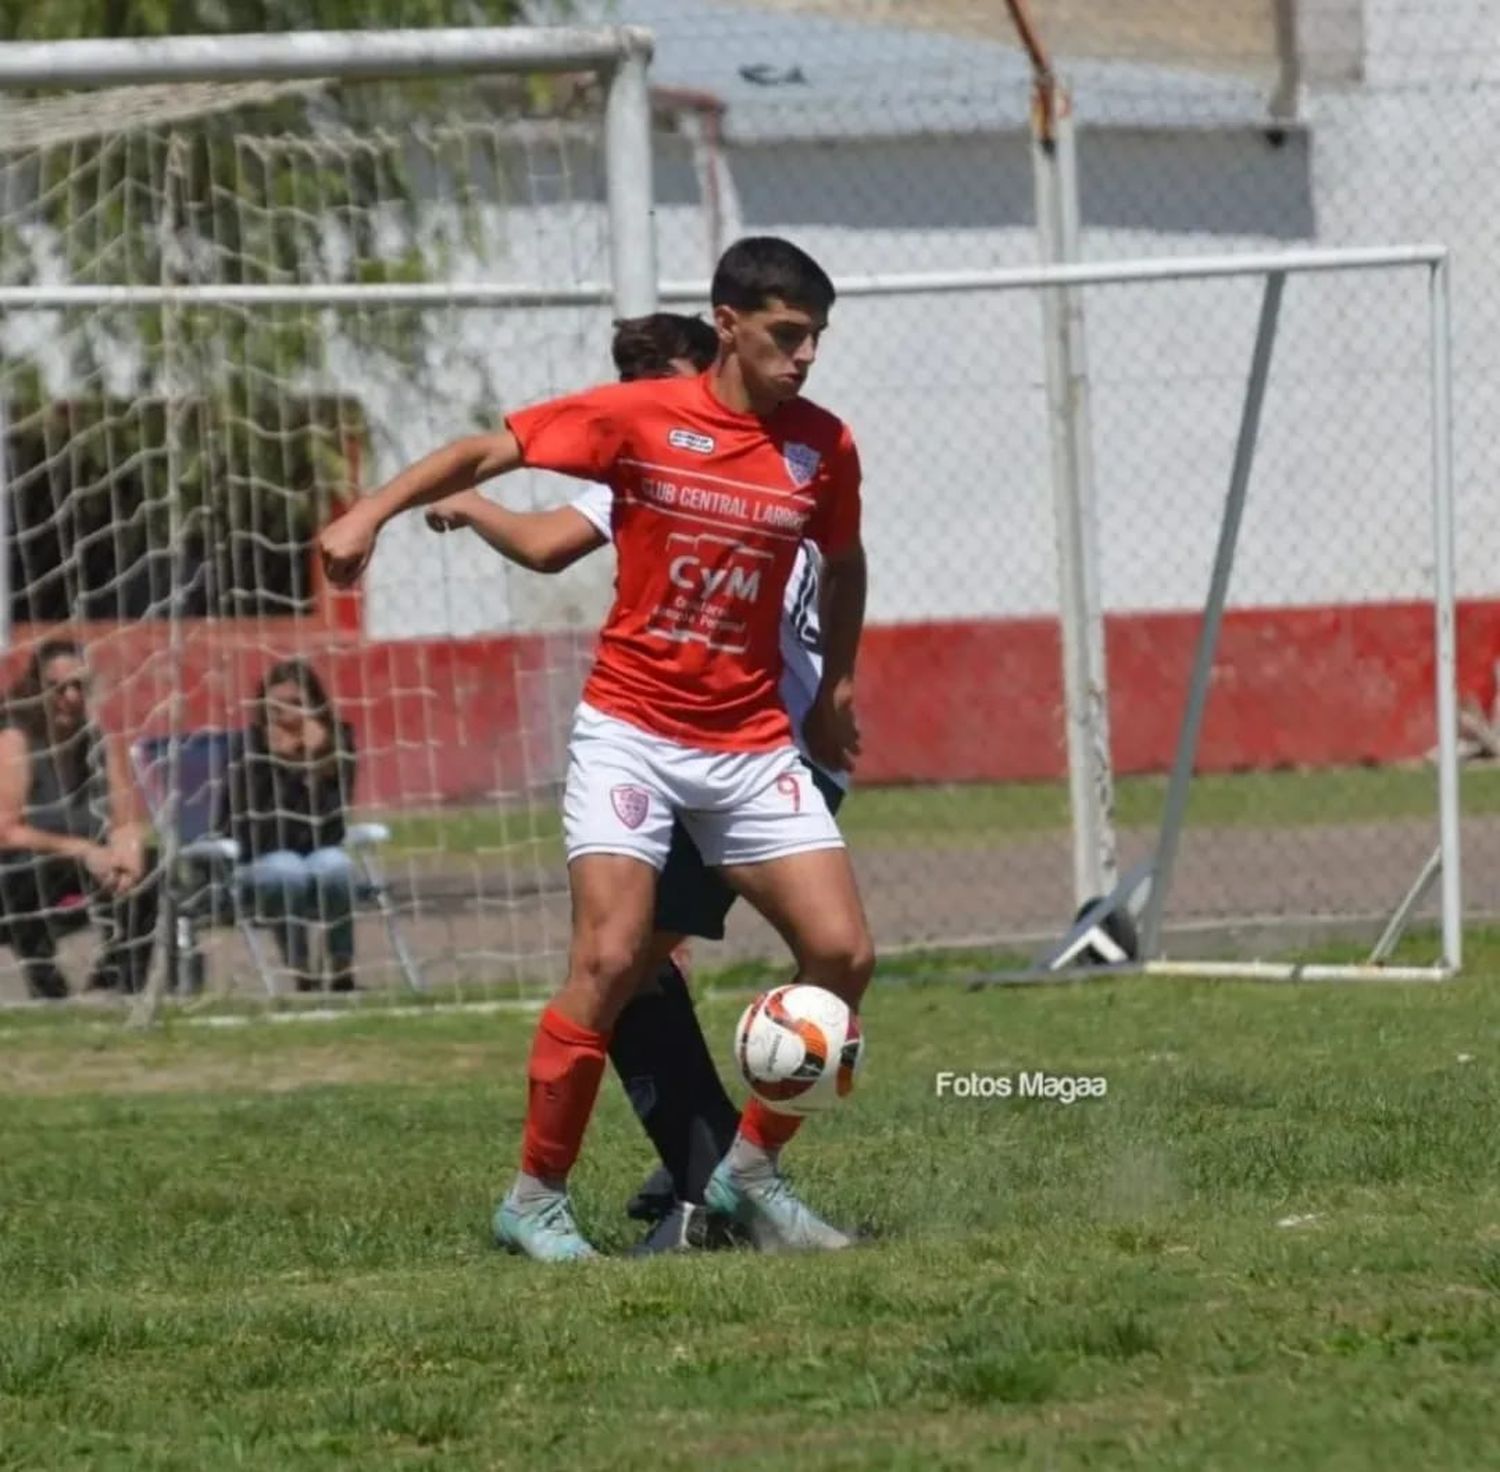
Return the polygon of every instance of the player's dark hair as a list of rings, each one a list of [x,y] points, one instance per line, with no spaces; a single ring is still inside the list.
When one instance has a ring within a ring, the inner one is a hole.
[[[676,358],[689,360],[701,371],[711,366],[717,354],[718,340],[714,328],[700,318],[669,312],[659,312],[639,317],[617,320],[612,345],[612,355],[619,378],[623,381],[668,377],[674,373],[672,362]]]
[[[775,299],[793,307],[819,315],[827,314],[835,299],[835,289],[829,277],[811,256],[784,238],[768,236],[742,238],[727,249],[718,263],[711,285],[711,302],[714,307],[727,306],[739,311],[758,311]]]

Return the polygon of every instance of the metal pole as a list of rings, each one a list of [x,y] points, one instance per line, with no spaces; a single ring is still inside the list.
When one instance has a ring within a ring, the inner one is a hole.
[[[1043,294],[1042,303],[1063,662],[1065,725],[1072,818],[1075,903],[1081,904],[1113,887],[1116,875],[1103,627],[1099,589],[1089,409],[1080,298],[1077,291],[1055,286]],[[1049,100],[1039,97],[1033,116],[1032,153],[1039,241],[1043,260],[1050,265],[1071,264],[1078,255],[1078,219],[1071,111],[1065,92],[1054,86]]]
[[[0,89],[78,87],[182,81],[236,81],[266,79],[363,79],[483,73],[502,70],[561,71],[606,67],[635,52],[650,56],[651,33],[639,27],[448,27],[423,30],[327,31],[0,43]]]
[[[989,267],[835,277],[834,282],[840,298],[1028,290],[1056,286],[1133,284],[1191,279],[1217,279],[1249,276],[1262,277],[1274,271],[1303,274],[1429,266],[1446,257],[1448,248],[1434,243],[1403,246],[1233,254],[1195,257],[1185,256],[1015,268]],[[658,295],[663,303],[700,304],[708,298],[707,282],[662,281]]]
[[[178,403],[186,396],[181,375],[181,307],[169,299],[161,312],[161,371],[164,420],[167,506],[168,610],[168,734],[165,797],[157,825],[159,903],[153,952],[158,959],[132,1011],[132,1025],[143,1026],[154,1022],[159,1014],[163,992],[179,978],[178,887],[180,859],[181,757],[183,690],[183,638],[180,570],[184,553],[180,505],[182,462]],[[179,218],[185,165],[183,140],[175,135],[168,144],[163,182],[169,221]],[[160,269],[163,285],[169,281],[174,267],[170,251],[162,251]],[[148,559],[152,550],[148,520]],[[155,579],[151,579],[154,602]]]
[[[1296,0],[1273,0],[1273,21],[1277,59],[1277,74],[1268,109],[1273,120],[1280,122],[1295,120],[1301,92],[1301,51],[1298,44]]]
[[[612,302],[613,290],[607,281],[549,288],[503,283],[421,282],[409,283],[299,285],[219,284],[169,286],[79,285],[0,286],[0,310],[30,310],[93,307],[152,307],[166,304],[259,307],[308,304],[413,307],[440,305],[506,308],[597,305]],[[1105,285],[1260,276],[1278,271],[1296,275],[1434,265],[1447,257],[1446,247],[1435,245],[1409,246],[1154,259],[1022,268],[978,268],[935,272],[835,277],[840,298],[1032,290],[1052,286]],[[709,282],[705,281],[662,281],[656,294],[662,303],[702,305],[708,298]]]
[[[1096,848],[1099,883],[1077,902],[1112,889],[1118,881],[1106,644],[1100,575],[1099,531],[1092,435],[1092,413],[1086,352],[1084,294],[1076,287],[1063,291],[1071,370],[1068,402],[1083,554],[1081,568],[1084,579],[1084,627],[1089,680],[1087,718],[1093,805],[1097,816]],[[1058,199],[1068,260],[1075,263],[1081,255],[1081,224],[1076,159],[1076,135],[1070,98],[1063,92],[1057,127],[1057,155],[1060,167]]]
[[[657,272],[649,79],[650,44],[644,42],[626,51],[610,74],[604,116],[604,142],[614,310],[617,317],[639,316],[657,309]]]
[[[1392,914],[1367,959],[1368,965],[1382,965],[1387,962],[1404,935],[1406,927],[1417,907],[1425,898],[1432,885],[1438,878],[1442,868],[1442,850],[1439,846],[1431,854],[1413,883]]]
[[[207,284],[178,286],[62,285],[43,287],[0,287],[0,310],[99,308],[160,308],[168,305],[258,308],[298,306],[382,306],[389,307],[460,306],[514,308],[599,305],[611,302],[613,288],[604,282],[551,287],[493,283],[420,282],[397,285],[372,285],[345,282],[314,285]]]
[[[1198,980],[1217,978],[1312,983],[1343,982],[1446,982],[1448,972],[1440,967],[1396,966],[1379,967],[1314,963],[1239,961],[1180,961],[1156,960],[1143,963],[1140,968],[1143,974],[1168,977],[1176,976]]]
[[[1456,568],[1454,522],[1451,319],[1451,268],[1446,257],[1434,264],[1429,278],[1433,480],[1433,526],[1435,561],[1435,671],[1438,736],[1438,765],[1441,872],[1441,923],[1444,961],[1455,972],[1462,966],[1462,892],[1458,757],[1456,615]]]
[[[1141,954],[1148,959],[1158,956],[1163,915],[1178,850],[1190,781],[1198,746],[1215,655],[1255,451],[1265,391],[1285,281],[1285,273],[1273,272],[1266,280],[1244,405],[1212,575],[1191,676],[1187,703],[1167,795],[1156,856],[1155,871],[1141,925]]]

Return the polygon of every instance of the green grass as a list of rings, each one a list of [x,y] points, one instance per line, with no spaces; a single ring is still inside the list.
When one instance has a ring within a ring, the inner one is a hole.
[[[747,1254],[549,1270],[499,1257],[486,1244],[486,1212],[516,1147],[529,1018],[442,1015],[224,1031],[173,1023],[143,1036],[67,1015],[0,1029],[0,1468],[764,1468],[773,1458],[801,1468],[1456,1468],[1492,1466],[1500,1329],[1500,949],[1491,938],[1475,949],[1483,974],[1452,986],[1315,988],[1146,982],[972,993],[907,976],[870,999],[868,1069],[850,1106],[808,1127],[791,1152],[808,1195],[873,1240],[836,1259],[766,1259]],[[608,1082],[575,1184],[584,1225],[611,1251],[632,1240],[618,1206],[649,1161],[616,1086]],[[937,1099],[937,1069],[1009,1074],[1026,1068],[1107,1076],[1108,1098],[1074,1105]],[[726,1040],[742,997],[704,1002],[711,1037]]]
[[[1436,810],[1435,775],[1431,767],[1354,767],[1318,772],[1291,771],[1199,776],[1191,789],[1190,821],[1196,825],[1285,827],[1432,817]],[[1068,803],[1065,783],[1034,783],[858,788],[840,817],[847,835],[863,847],[954,846],[988,847],[1068,827]],[[521,808],[477,807],[391,816],[395,848],[413,852],[437,850],[466,855],[536,843],[550,853],[559,846],[560,822],[557,804]],[[1126,777],[1116,785],[1117,822],[1125,830],[1158,825],[1167,791],[1164,777]],[[1500,813],[1500,781],[1480,771],[1464,782],[1464,808],[1470,814]]]

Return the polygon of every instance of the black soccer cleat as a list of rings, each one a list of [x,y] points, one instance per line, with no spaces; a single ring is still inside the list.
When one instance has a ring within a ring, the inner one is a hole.
[[[660,1221],[670,1213],[676,1203],[674,1183],[670,1173],[664,1166],[658,1166],[645,1180],[627,1204],[626,1215],[633,1220],[654,1224]]]
[[[745,1245],[730,1220],[704,1206],[680,1201],[673,1201],[669,1209],[631,1252],[630,1256],[641,1257],[667,1253],[724,1249]]]

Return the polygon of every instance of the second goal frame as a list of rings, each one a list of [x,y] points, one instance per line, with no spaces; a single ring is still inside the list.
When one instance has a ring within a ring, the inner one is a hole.
[[[1265,282],[1223,516],[1155,852],[1091,907],[1037,966],[1042,975],[1062,971],[1080,961],[1112,912],[1140,907],[1140,961],[1112,967],[1169,974],[1235,976],[1289,980],[1437,979],[1453,975],[1463,966],[1462,885],[1459,818],[1455,532],[1452,437],[1451,292],[1449,253],[1443,245],[1427,244],[1123,262],[1016,272],[974,273],[932,284],[932,289],[1106,286],[1135,282],[1260,276]],[[1436,849],[1392,919],[1369,961],[1362,964],[1164,961],[1159,954],[1163,925],[1242,518],[1247,499],[1286,279],[1297,274],[1397,269],[1421,271],[1426,277],[1431,438],[1430,461],[1433,626],[1439,838]],[[1434,965],[1392,966],[1385,961],[1417,901],[1435,879],[1440,887],[1440,956]],[[1060,614],[1065,626],[1084,623],[1099,612],[1065,602]],[[1094,714],[1086,707],[1067,711],[1068,720],[1087,727]],[[1081,744],[1094,760],[1107,760],[1102,740]],[[1078,628],[1076,638],[1101,638],[1101,629]]]

